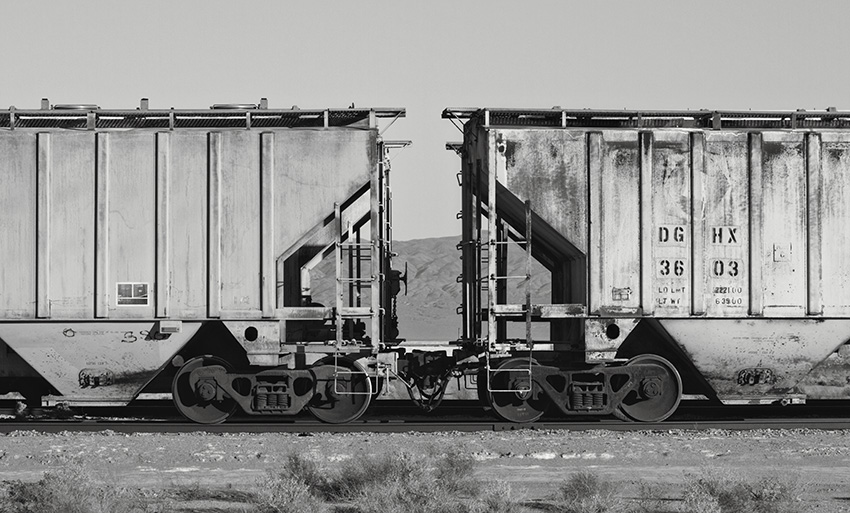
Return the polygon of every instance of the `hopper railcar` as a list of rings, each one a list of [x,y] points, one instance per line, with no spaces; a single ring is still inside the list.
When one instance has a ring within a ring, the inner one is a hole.
[[[463,124],[464,142],[450,146],[461,155],[461,335],[452,352],[405,351],[394,304],[406,276],[393,268],[389,150],[405,143],[382,140],[377,119],[404,117],[404,109],[270,109],[265,99],[256,105],[217,105],[211,110],[153,110],[144,99],[138,109],[121,111],[83,105],[0,112],[0,340],[0,393],[18,392],[36,404],[125,405],[137,398],[165,392],[184,416],[199,423],[221,423],[238,410],[254,415],[292,415],[306,409],[322,421],[340,423],[358,419],[381,391],[403,392],[428,411],[453,392],[453,378],[475,387],[478,398],[504,420],[529,423],[552,409],[571,415],[615,415],[626,420],[657,421],[672,415],[683,397],[702,396],[724,403],[798,403],[810,398],[848,398],[847,342],[850,336],[850,196],[850,114],[839,112],[604,111],[551,109],[445,109],[443,117]],[[333,260],[331,302],[315,302],[311,272],[322,260]],[[550,284],[545,298],[530,285],[537,274]],[[520,255],[523,271],[509,271],[508,259]]]
[[[850,256],[850,114],[832,109],[817,112],[631,111],[564,110],[556,109],[445,109],[443,117],[463,126],[464,142],[450,145],[462,158],[463,343],[484,349],[482,395],[504,419],[532,421],[552,405],[567,414],[610,413],[640,422],[662,420],[674,412],[682,396],[697,395],[728,404],[802,403],[807,399],[850,398]],[[535,260],[552,285],[549,297],[532,297],[530,285]],[[527,260],[526,272],[508,276],[507,251],[520,252]]]
[[[397,353],[385,350],[399,341],[398,324],[392,306],[402,276],[392,269],[388,150],[395,144],[378,136],[378,119],[404,117],[405,109],[271,109],[267,103],[214,105],[210,110],[150,109],[146,98],[136,110],[106,110],[93,105],[52,105],[44,99],[41,109],[0,111],[0,350],[0,393],[17,392],[33,404],[125,405],[142,394],[170,393],[179,412],[201,424],[222,422],[238,409],[254,415],[288,415],[308,408],[317,418],[334,423],[354,420],[366,410],[381,376],[396,368]],[[309,270],[324,258],[336,259],[335,303],[323,305],[312,300]]]

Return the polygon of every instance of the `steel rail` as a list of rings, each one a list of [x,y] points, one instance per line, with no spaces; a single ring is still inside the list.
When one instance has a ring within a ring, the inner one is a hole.
[[[631,423],[613,419],[591,420],[549,420],[525,424],[486,420],[454,421],[422,421],[364,420],[338,425],[328,424],[310,420],[275,423],[238,421],[214,425],[202,425],[189,422],[155,421],[73,420],[23,421],[0,421],[0,433],[6,434],[22,431],[32,431],[46,433],[73,432],[95,432],[108,431],[120,433],[342,433],[372,432],[376,433],[419,432],[425,433],[533,430],[553,430],[580,431],[601,430],[623,432],[648,431],[693,431],[716,430],[743,431],[767,429],[776,430],[803,429],[834,430],[850,430],[850,418],[801,419],[797,418],[772,418],[768,419],[705,420],[670,420],[658,423]]]

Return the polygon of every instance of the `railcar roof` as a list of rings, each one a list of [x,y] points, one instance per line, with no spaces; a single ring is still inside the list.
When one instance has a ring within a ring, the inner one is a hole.
[[[397,118],[405,116],[405,108],[353,108],[301,109],[295,106],[289,109],[270,109],[264,104],[217,104],[206,110],[192,109],[148,109],[144,99],[141,107],[134,109],[102,109],[95,105],[54,105],[44,104],[41,109],[21,110],[11,107],[6,110],[0,110],[0,129],[39,128],[97,129],[146,128],[153,129],[202,128],[212,129],[231,128],[314,128],[332,127],[375,128],[377,118]]]
[[[464,121],[473,119],[483,126],[492,127],[552,127],[570,128],[574,127],[619,128],[662,128],[759,129],[850,128],[850,112],[830,108],[824,111],[797,110],[793,111],[742,111],[720,110],[621,110],[565,109],[554,107],[549,109],[481,108],[446,108],[441,115],[446,119]]]

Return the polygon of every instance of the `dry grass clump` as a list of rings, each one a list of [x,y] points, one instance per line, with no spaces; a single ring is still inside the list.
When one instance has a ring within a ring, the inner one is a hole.
[[[271,474],[261,482],[259,491],[255,494],[253,503],[261,513],[323,513],[329,510],[328,505],[313,493],[308,485],[301,480],[290,475],[283,474],[275,475]]]
[[[613,483],[603,480],[593,472],[583,471],[574,474],[560,485],[558,489],[558,495],[555,506],[561,513],[610,513],[622,511],[624,507],[624,501],[616,496],[616,492]]]
[[[763,477],[753,482],[716,471],[706,471],[700,476],[688,476],[683,499],[686,510],[696,513],[733,513],[742,512],[765,513],[798,513],[800,509],[798,483],[792,479],[773,476]]]
[[[99,479],[90,472],[77,465],[70,465],[63,468],[47,472],[38,482],[11,481],[3,484],[0,496],[0,511],[8,513],[143,513],[151,511],[138,491],[109,484]]]
[[[407,513],[514,513],[519,508],[511,499],[507,485],[490,486],[473,477],[474,463],[471,457],[454,452],[431,459],[402,453],[380,457],[356,458],[345,462],[337,472],[325,472],[314,462],[296,455],[289,456],[286,467],[283,471],[268,477],[261,485],[257,505],[261,510],[276,513],[314,513],[328,511],[332,503],[335,511],[350,513],[386,513],[403,511]]]

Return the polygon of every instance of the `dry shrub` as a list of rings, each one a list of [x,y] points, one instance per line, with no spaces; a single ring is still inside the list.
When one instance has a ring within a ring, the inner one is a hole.
[[[328,485],[327,494],[330,499],[349,500],[368,493],[380,488],[389,491],[398,488],[405,488],[427,481],[427,467],[424,460],[402,452],[394,455],[377,458],[354,458],[345,462],[338,473]],[[409,490],[415,494],[417,490]]]
[[[13,481],[4,483],[2,497],[0,497],[0,510],[9,513],[142,513],[150,511],[138,491],[106,483],[78,465],[71,465],[45,473],[39,482],[29,482]]]
[[[519,508],[511,498],[510,488],[505,484],[495,485],[482,483],[474,477],[474,459],[457,451],[431,458],[417,457],[403,452],[381,457],[366,457],[347,460],[337,472],[324,472],[316,462],[294,455],[289,456],[285,470],[261,483],[256,504],[263,511],[275,513],[315,513],[328,510],[328,502],[337,504],[334,511],[353,513],[474,513],[514,513]]]
[[[481,483],[478,499],[470,505],[470,513],[517,513],[522,510],[521,503],[518,497],[515,497],[512,489],[509,483],[502,481],[490,481],[485,483]]]
[[[586,471],[574,474],[559,486],[559,495],[556,506],[562,513],[610,513],[623,510],[624,502],[616,496],[614,484],[600,479],[596,474]]]
[[[265,513],[323,513],[328,511],[328,506],[319,498],[314,495],[308,485],[302,480],[286,473],[270,474],[259,483],[259,491],[255,494],[253,502],[260,512]]]
[[[755,481],[749,481],[730,474],[717,471],[705,471],[700,476],[688,476],[684,497],[685,508],[696,513],[735,513],[742,512],[765,513],[798,513],[800,509],[798,484],[794,478],[774,476],[763,477]]]

